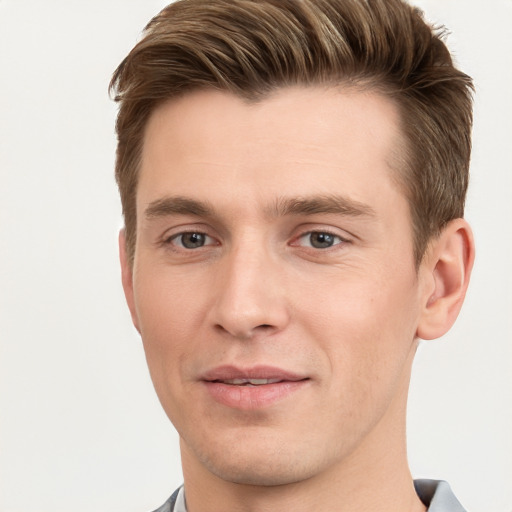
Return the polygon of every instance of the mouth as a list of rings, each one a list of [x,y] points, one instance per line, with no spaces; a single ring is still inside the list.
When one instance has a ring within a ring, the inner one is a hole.
[[[205,373],[201,379],[210,395],[216,402],[228,407],[236,409],[251,410],[266,408],[291,396],[305,387],[310,380],[309,377],[287,371],[279,368],[264,366],[255,367],[244,369],[231,366],[222,366]]]
[[[260,386],[270,384],[275,384],[284,381],[281,379],[276,379],[246,378],[235,378],[233,379],[229,379],[223,380],[217,379],[211,382],[223,383],[227,385],[240,386]]]

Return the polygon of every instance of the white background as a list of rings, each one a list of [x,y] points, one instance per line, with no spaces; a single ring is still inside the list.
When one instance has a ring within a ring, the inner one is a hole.
[[[112,71],[136,41],[145,23],[165,4],[158,0],[125,0],[0,0],[0,487],[0,512],[85,512],[106,511],[141,512],[158,507],[181,481],[177,437],[154,396],[139,339],[131,325],[120,287],[116,235],[121,223],[119,202],[113,178],[115,105],[107,97],[107,85]],[[475,78],[477,90],[472,179],[466,215],[474,227],[478,250],[473,280],[463,313],[453,331],[443,339],[421,345],[412,382],[409,419],[409,449],[413,476],[448,479],[462,503],[473,512],[512,512],[512,36],[512,0],[417,0],[429,20],[446,24],[453,32],[448,41],[461,67]]]

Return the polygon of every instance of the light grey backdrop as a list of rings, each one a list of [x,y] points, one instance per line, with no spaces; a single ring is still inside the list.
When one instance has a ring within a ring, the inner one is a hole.
[[[119,202],[112,175],[115,141],[113,130],[115,107],[106,95],[111,72],[136,41],[143,26],[165,3],[157,0],[0,0],[0,487],[0,512],[89,512],[104,511],[142,512],[160,505],[181,481],[177,438],[154,396],[139,338],[130,323],[119,280],[116,239],[121,222]],[[512,0],[417,0],[430,21],[445,23],[453,31],[448,41],[460,65],[476,79],[477,91],[472,178],[467,215],[473,226],[478,246],[476,266],[467,302],[455,328],[442,340],[424,343],[419,351],[412,383],[409,419],[409,451],[414,476],[448,479],[462,502],[474,512],[512,512],[512,67]]]

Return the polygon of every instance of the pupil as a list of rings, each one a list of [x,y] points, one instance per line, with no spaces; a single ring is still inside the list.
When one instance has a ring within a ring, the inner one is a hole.
[[[334,236],[328,233],[315,232],[311,234],[311,245],[316,248],[327,248],[332,246],[334,242]]]
[[[200,233],[188,233],[183,235],[182,239],[182,243],[184,247],[189,248],[195,248],[203,246],[205,241],[205,236]]]

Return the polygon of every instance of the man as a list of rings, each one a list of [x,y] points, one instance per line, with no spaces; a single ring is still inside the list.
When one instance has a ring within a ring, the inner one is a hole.
[[[135,327],[141,334],[152,379],[163,407],[179,433],[184,484],[159,511],[194,512],[288,510],[299,511],[463,511],[445,482],[412,481],[406,458],[405,416],[410,370],[419,339],[435,339],[450,329],[462,305],[474,258],[473,238],[463,215],[470,151],[471,79],[453,67],[448,50],[416,10],[399,0],[208,0],[185,0],[172,3],[147,25],[144,37],[116,70],[111,85],[120,104],[116,171],[126,223],[119,237],[123,284]]]

